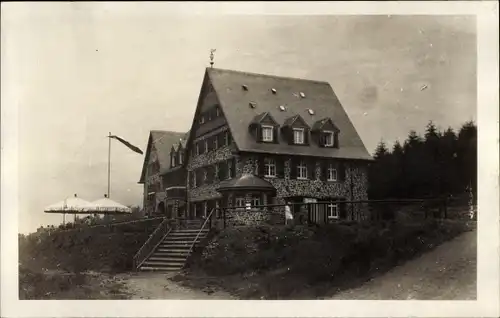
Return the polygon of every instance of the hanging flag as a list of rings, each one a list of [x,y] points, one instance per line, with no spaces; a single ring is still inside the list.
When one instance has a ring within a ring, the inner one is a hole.
[[[143,154],[142,150],[139,148],[133,145],[127,141],[115,135],[110,135],[109,138],[113,138],[116,139],[122,143],[130,149],[135,152],[141,154]]]

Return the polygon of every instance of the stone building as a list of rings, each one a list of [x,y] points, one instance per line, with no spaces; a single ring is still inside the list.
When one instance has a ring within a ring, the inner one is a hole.
[[[283,204],[287,202],[332,202],[324,207],[328,211],[313,210],[313,217],[318,221],[326,215],[329,219],[352,218],[353,209],[339,208],[338,201],[367,199],[367,166],[372,159],[340,102],[327,82],[273,76],[212,68],[206,68],[190,132],[184,147],[186,152],[182,162],[187,178],[187,217],[198,218],[205,216],[214,208],[219,206],[240,208],[272,204]]]
[[[176,216],[180,213],[182,215],[185,208],[186,198],[186,170],[183,165],[185,154],[186,138],[187,134],[178,132],[153,130],[149,135],[144,162],[139,183],[144,185],[144,194],[143,201],[144,213],[149,216],[160,215],[165,215]]]

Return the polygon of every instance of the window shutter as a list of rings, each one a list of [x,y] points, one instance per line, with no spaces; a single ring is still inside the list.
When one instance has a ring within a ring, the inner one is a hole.
[[[280,178],[284,178],[284,159],[282,157],[278,157],[277,159],[276,157],[276,167],[277,177]]]
[[[326,134],[323,132],[319,132],[319,146],[321,147],[325,147],[326,143]]]
[[[285,137],[288,141],[289,144],[292,145],[294,144],[294,136],[293,129],[290,127],[286,127],[284,130]]]
[[[263,177],[265,174],[264,165],[264,161],[265,163],[264,157],[259,157],[258,160],[258,175],[259,177]]]
[[[219,179],[222,181],[227,179],[227,163],[225,162],[221,162],[223,163],[219,164]]]
[[[224,133],[220,133],[216,135],[218,147],[220,148],[225,146],[224,143]]]
[[[342,162],[340,162],[337,167],[338,169],[338,177],[339,181],[344,182],[345,180],[346,175],[345,172],[346,168],[344,163]]]
[[[290,179],[297,179],[297,171],[298,159],[296,158],[292,158],[291,162]]]
[[[311,160],[307,162],[307,175],[309,180],[315,180],[316,176],[315,175],[315,161],[311,159]]]
[[[232,173],[231,177],[234,178],[236,175],[236,160],[237,159],[233,158],[230,161],[231,166],[232,164]]]
[[[336,132],[334,134],[334,148],[337,148],[338,150],[339,146],[339,134],[340,133]]]
[[[328,177],[328,161],[326,160],[322,160],[320,163],[320,170],[321,168],[320,176],[320,180],[325,181],[327,181]]]
[[[206,168],[207,174],[207,184],[211,184],[213,181],[213,168],[214,167],[210,166]]]
[[[279,143],[279,139],[278,141],[279,135],[279,126],[274,126],[273,131],[273,143]]]
[[[347,217],[347,204],[345,203],[343,203],[347,200],[343,198],[339,200],[339,214],[340,219],[346,219]]]
[[[262,126],[260,125],[255,125],[256,132],[255,136],[256,134],[256,141],[258,142],[262,142],[263,138],[262,130]]]
[[[309,144],[309,129],[305,128],[303,132],[304,136],[304,144],[307,145]]]

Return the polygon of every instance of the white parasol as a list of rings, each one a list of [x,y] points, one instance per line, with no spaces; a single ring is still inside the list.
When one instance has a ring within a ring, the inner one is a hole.
[[[62,214],[71,213],[71,214],[78,213],[84,213],[85,209],[90,206],[90,202],[77,197],[76,193],[73,197],[67,198],[64,200],[53,204],[48,206],[44,210],[44,212],[49,213],[64,213]]]
[[[103,198],[92,202],[87,206],[83,209],[87,213],[102,214],[127,214],[132,213],[132,209],[128,207],[110,199],[106,196]]]

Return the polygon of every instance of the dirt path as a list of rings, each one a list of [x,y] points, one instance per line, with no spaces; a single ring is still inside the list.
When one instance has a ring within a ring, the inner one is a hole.
[[[434,250],[391,270],[385,274],[375,278],[362,286],[336,294],[332,299],[353,299],[376,300],[386,299],[399,300],[408,300],[413,299],[424,300],[474,300],[477,296],[476,288],[477,232],[473,231],[465,233],[454,239],[439,246]]]
[[[145,273],[124,274],[120,275],[119,279],[124,282],[124,292],[130,295],[130,299],[192,299],[233,299],[229,294],[219,291],[207,290],[206,292],[193,290],[182,286],[168,279],[175,275],[174,273],[165,273],[143,272]]]

